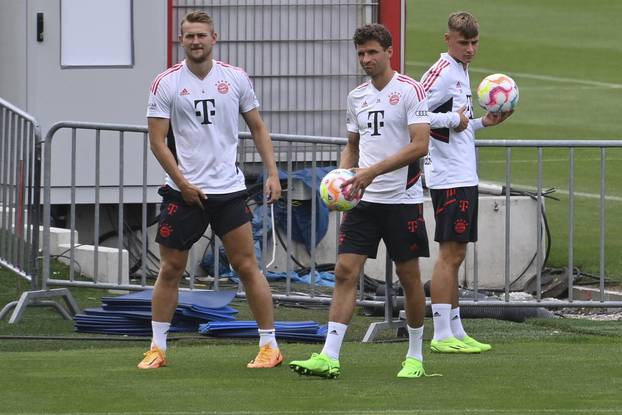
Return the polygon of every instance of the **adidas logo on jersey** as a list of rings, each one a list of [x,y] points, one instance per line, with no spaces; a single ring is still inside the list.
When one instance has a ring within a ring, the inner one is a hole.
[[[191,93],[185,88],[183,89],[182,90],[179,95],[182,96],[188,95]]]

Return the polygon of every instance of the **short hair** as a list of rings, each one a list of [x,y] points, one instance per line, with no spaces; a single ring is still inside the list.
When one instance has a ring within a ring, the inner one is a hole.
[[[213,19],[206,13],[202,11],[194,11],[186,14],[181,21],[180,26],[180,32],[183,36],[183,23],[187,22],[194,23],[205,23],[209,25],[213,31],[214,27]]]
[[[448,20],[448,30],[461,33],[465,38],[469,39],[478,36],[479,32],[479,25],[477,20],[472,14],[463,11],[459,11],[451,14]]]
[[[387,28],[383,25],[374,23],[365,25],[356,29],[353,38],[354,45],[357,46],[361,45],[369,41],[376,40],[385,50],[392,45],[392,38],[391,34]]]

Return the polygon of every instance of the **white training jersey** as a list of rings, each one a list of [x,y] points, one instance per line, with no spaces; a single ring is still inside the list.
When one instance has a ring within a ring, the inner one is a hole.
[[[475,131],[483,126],[481,119],[473,120],[472,98],[468,70],[463,67],[462,63],[446,53],[442,53],[439,59],[423,76],[421,82],[427,94],[431,131],[428,156],[424,158],[424,172],[427,186],[432,189],[438,189],[475,186],[478,182],[475,147]],[[459,133],[452,128],[459,125],[460,117],[456,112],[466,106],[465,114],[470,120],[468,127]]]
[[[259,106],[251,81],[244,70],[214,60],[211,70],[204,79],[200,79],[191,72],[184,61],[173,66],[156,77],[151,85],[146,117],[165,118],[170,119],[174,139],[177,163],[181,172],[188,181],[197,186],[206,194],[231,193],[246,189],[243,173],[237,168],[236,161],[239,121],[239,114],[248,112]],[[180,190],[167,174],[166,183],[174,189]]]
[[[370,80],[350,92],[347,98],[346,124],[348,132],[360,134],[358,167],[364,168],[371,166],[397,153],[410,143],[409,125],[421,123],[429,123],[424,89],[420,83],[407,76],[395,72],[390,82],[379,92]],[[377,176],[365,190],[362,200],[377,203],[422,203],[423,199],[418,160],[411,165]],[[416,186],[417,192],[405,192],[411,186]]]

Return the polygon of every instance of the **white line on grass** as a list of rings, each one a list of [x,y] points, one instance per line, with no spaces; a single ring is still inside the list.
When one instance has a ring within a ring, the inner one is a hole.
[[[537,159],[512,159],[511,162],[516,163],[537,164]],[[477,160],[481,164],[505,164],[507,160]],[[569,158],[543,158],[543,162],[569,162]],[[575,162],[600,162],[600,158],[575,158]],[[622,161],[622,158],[606,158],[606,161]]]
[[[521,92],[525,90],[543,91],[544,90],[558,91],[563,90],[570,90],[574,91],[579,90],[592,90],[611,89],[615,89],[609,86],[601,86],[589,85],[579,86],[573,85],[559,86],[548,85],[550,86],[534,85],[530,85],[526,86],[521,86],[520,89]]]
[[[579,197],[591,199],[600,199],[600,194],[580,192],[575,192],[573,193],[575,197]],[[517,184],[513,183],[512,185],[518,189],[530,191],[536,192],[537,188],[533,186]],[[618,202],[622,202],[622,197],[618,196],[609,196],[605,195],[605,200],[608,201]],[[558,193],[564,195],[569,195],[569,191],[565,189],[556,189],[553,194]],[[490,182],[486,181],[486,183],[489,183],[501,186],[505,186],[505,182]]]
[[[123,412],[88,412],[89,415],[183,415],[191,414],[204,415],[250,415],[295,414],[293,415],[316,414],[324,415],[333,414],[420,414],[424,415],[429,414],[462,414],[466,413],[515,414],[556,414],[560,413],[560,408],[540,409],[510,409],[466,408],[464,409],[426,409],[392,410],[388,409],[382,410],[296,410],[248,411],[191,411],[177,412],[155,411]],[[572,409],[563,409],[563,413],[569,414],[574,413],[607,414],[612,413],[619,414],[619,408],[585,409],[574,408]],[[69,413],[56,413],[59,415],[82,415],[88,413],[76,412]],[[21,415],[39,415],[44,413],[36,412],[32,412],[24,413],[20,412]]]
[[[510,75],[530,79],[568,83],[579,84],[593,86],[604,87],[614,89],[622,89],[622,84],[603,82],[591,80],[569,78],[559,77],[537,74],[510,72],[504,72]],[[493,69],[477,67],[477,68],[472,67],[469,71],[477,73],[485,73],[487,74],[500,72],[498,69]],[[431,62],[426,63],[417,61],[407,61],[407,64],[420,67],[430,67]]]

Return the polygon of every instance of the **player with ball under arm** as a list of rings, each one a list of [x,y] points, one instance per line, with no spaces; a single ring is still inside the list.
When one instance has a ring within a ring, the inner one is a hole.
[[[299,374],[335,378],[341,374],[339,355],[346,330],[354,311],[357,283],[367,257],[375,259],[380,238],[384,241],[391,259],[395,261],[397,274],[405,291],[409,341],[409,350],[397,377],[415,378],[424,376],[422,349],[423,322],[425,311],[425,299],[420,277],[418,258],[430,256],[422,206],[423,199],[417,161],[428,151],[429,124],[424,90],[420,83],[391,69],[390,58],[393,52],[391,34],[383,25],[373,24],[357,28],[353,39],[360,65],[371,79],[351,91],[347,99],[347,119],[348,141],[342,153],[340,168],[353,168],[358,165],[355,176],[343,183],[342,190],[350,186],[349,193],[353,197],[364,191],[362,199],[357,206],[345,214],[339,233],[338,259],[335,269],[336,282],[330,308],[327,338],[322,353],[312,355],[310,359],[290,362],[290,367]],[[407,192],[407,187],[418,187],[418,192]]]
[[[474,16],[467,12],[457,12],[450,15],[448,21],[448,30],[444,35],[448,48],[447,53],[442,53],[439,59],[423,76],[421,82],[427,94],[431,130],[429,144],[429,153],[424,160],[424,170],[426,183],[430,190],[436,222],[435,239],[439,244],[439,253],[433,272],[431,283],[431,293],[434,334],[431,344],[431,351],[442,353],[477,353],[490,350],[492,346],[480,342],[467,335],[462,325],[458,303],[458,270],[465,257],[467,243],[477,241],[478,187],[475,147],[475,131],[482,128],[497,125],[509,117],[514,111],[493,113],[488,111],[483,118],[473,119],[472,101],[468,68],[479,48],[479,25]]]

